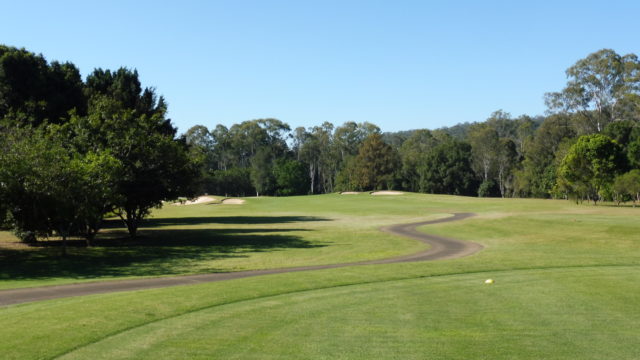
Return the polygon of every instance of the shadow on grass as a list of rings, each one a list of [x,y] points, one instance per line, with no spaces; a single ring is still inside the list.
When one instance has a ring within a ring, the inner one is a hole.
[[[281,224],[301,222],[331,221],[330,219],[308,216],[235,216],[217,217],[191,217],[169,218],[152,218],[146,219],[141,226],[145,228],[172,226],[199,225],[206,224],[259,224]],[[122,221],[118,219],[110,219],[105,221],[105,227],[122,227]]]
[[[81,240],[69,241],[68,257],[60,257],[59,241],[50,241],[27,250],[0,249],[0,280],[14,280],[41,279],[65,277],[85,279],[103,277],[154,276],[195,272],[221,272],[214,265],[216,260],[248,257],[251,253],[281,251],[288,249],[308,249],[328,246],[317,242],[312,243],[299,237],[287,233],[309,231],[304,229],[275,229],[253,228],[209,229],[157,229],[162,226],[215,223],[230,224],[272,224],[282,222],[311,221],[325,221],[303,217],[258,217],[256,221],[251,221],[251,217],[220,218],[160,219],[150,219],[141,230],[139,238],[132,240],[126,239],[126,232],[109,223],[110,230],[99,236],[94,247],[86,248]]]

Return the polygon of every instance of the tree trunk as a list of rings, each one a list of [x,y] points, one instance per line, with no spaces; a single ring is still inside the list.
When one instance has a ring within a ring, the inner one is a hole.
[[[126,220],[120,213],[119,215],[124,222],[128,230],[131,239],[135,239],[137,235],[137,229],[139,225],[139,217],[135,209],[125,209]]]
[[[132,222],[128,223],[127,222],[127,226],[129,234],[131,239],[135,239],[137,235],[137,224],[135,224]]]
[[[314,194],[315,181],[315,169],[314,165],[310,163],[309,168],[309,173],[311,182],[310,186],[310,193],[313,194]]]

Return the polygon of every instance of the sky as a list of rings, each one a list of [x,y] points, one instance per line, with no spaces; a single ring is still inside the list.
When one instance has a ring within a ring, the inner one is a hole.
[[[544,93],[561,90],[566,83],[565,69],[591,53],[607,47],[621,54],[640,53],[639,31],[637,24],[640,2],[636,1],[347,1],[241,1],[30,1],[0,0],[0,43],[43,54],[49,61],[71,61],[86,75],[96,68],[115,69],[123,66],[138,69],[143,86],[153,87],[169,102],[169,115],[181,133],[198,124],[211,128],[218,124],[228,125],[258,118],[278,118],[294,128],[316,126],[327,120],[337,126],[347,121],[376,123],[384,132],[424,128],[432,129],[464,122],[483,121],[499,108],[516,116],[545,114]]]

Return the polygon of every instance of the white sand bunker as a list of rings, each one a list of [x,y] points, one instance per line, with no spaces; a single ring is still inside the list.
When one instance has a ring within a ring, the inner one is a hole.
[[[376,196],[381,195],[402,195],[403,193],[404,192],[394,191],[375,191],[377,192],[373,192],[370,194]]]
[[[182,202],[178,202],[174,204],[179,206],[184,205],[192,205],[206,203],[212,202],[216,202],[219,200],[215,198],[210,196],[201,196],[193,200],[191,200]]]
[[[359,194],[359,192],[349,191],[346,191],[344,192],[339,193],[342,195],[355,195]]]
[[[222,204],[231,205],[237,205],[244,204],[246,200],[234,198],[229,198],[227,199],[222,200]]]

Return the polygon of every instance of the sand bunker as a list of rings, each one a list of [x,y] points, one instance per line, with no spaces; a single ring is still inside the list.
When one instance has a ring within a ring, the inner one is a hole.
[[[244,204],[245,202],[246,201],[242,199],[230,198],[228,199],[226,199],[222,200],[222,204],[237,205]]]
[[[347,191],[346,192],[342,192],[339,194],[344,195],[355,195],[359,194],[359,192]]]
[[[192,205],[206,203],[212,202],[216,202],[219,200],[215,198],[210,196],[201,196],[193,200],[183,202],[179,202],[174,204],[179,206],[184,205]]]
[[[404,192],[394,191],[375,191],[377,192],[373,192],[370,194],[376,196],[381,195],[402,195],[403,193]]]

